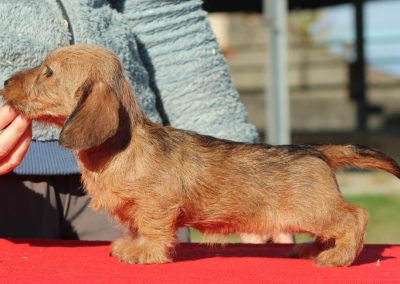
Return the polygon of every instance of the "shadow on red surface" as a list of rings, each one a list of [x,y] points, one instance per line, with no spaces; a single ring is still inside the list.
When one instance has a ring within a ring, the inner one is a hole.
[[[215,244],[211,245],[205,244],[192,244],[182,243],[175,248],[174,255],[174,262],[190,261],[218,257],[223,258],[240,257],[247,258],[251,257],[274,258],[292,259],[289,255],[293,247],[291,244],[268,244],[264,245],[246,244]],[[43,239],[9,239],[9,241],[15,244],[26,244],[30,246],[45,247],[61,247],[65,248],[72,247],[99,247],[109,246],[111,242],[103,241],[83,241],[71,240]],[[393,256],[384,256],[383,253],[387,248],[391,248],[393,245],[366,245],[361,253],[352,266],[368,264],[377,262],[377,260],[382,261],[393,258]]]

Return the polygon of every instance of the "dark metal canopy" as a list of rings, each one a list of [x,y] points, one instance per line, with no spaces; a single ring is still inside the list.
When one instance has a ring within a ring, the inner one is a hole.
[[[263,7],[262,6],[263,1],[259,0],[233,1],[231,0],[204,0],[204,7],[207,11],[212,12],[262,12]],[[288,3],[289,9],[312,9],[343,4],[350,4],[356,2],[351,0],[289,0]]]

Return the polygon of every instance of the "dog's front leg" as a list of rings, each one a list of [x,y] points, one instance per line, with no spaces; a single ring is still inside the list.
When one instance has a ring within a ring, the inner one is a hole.
[[[149,211],[153,212],[148,212],[138,209],[135,215],[135,232],[132,233],[114,241],[111,246],[111,255],[115,256],[122,262],[132,264],[136,263],[141,264],[164,263],[172,261],[171,256],[171,250],[174,246],[177,240],[174,214],[170,214],[166,212],[155,212],[155,209]]]

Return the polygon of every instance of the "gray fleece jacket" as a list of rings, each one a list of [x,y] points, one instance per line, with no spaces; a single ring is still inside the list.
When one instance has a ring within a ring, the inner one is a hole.
[[[233,87],[228,70],[199,0],[118,0],[114,1],[98,0],[0,0],[0,82],[5,81],[14,71],[39,65],[49,51],[57,47],[77,43],[100,44],[113,50],[121,59],[141,105],[151,120],[189,130],[222,138],[252,143],[257,141],[258,137],[254,126],[247,122],[246,113],[237,93]],[[70,174],[79,172],[72,154],[58,146],[59,130],[34,122],[33,133],[33,141],[24,161],[14,172],[18,174],[54,175],[61,174]]]

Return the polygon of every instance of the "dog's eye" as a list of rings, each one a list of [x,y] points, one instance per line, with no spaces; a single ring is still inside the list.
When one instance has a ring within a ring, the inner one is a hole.
[[[50,77],[53,75],[53,70],[51,69],[47,66],[46,65],[46,69],[44,73],[43,73],[45,77],[49,78]]]

